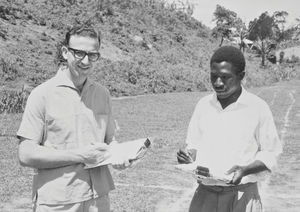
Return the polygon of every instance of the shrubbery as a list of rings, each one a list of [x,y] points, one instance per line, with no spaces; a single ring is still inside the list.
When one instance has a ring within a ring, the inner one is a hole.
[[[269,63],[265,66],[263,66],[263,67],[259,65],[259,59],[257,58],[250,57],[246,57],[246,72],[245,85],[248,87],[256,87],[268,85],[281,81],[295,79],[300,79],[300,70],[299,72],[300,64],[298,63],[291,64],[287,63],[275,64]]]
[[[0,38],[5,42],[9,40],[0,55],[0,66],[0,83],[19,89],[20,85],[15,82],[27,82],[34,86],[38,85],[53,76],[58,68],[54,66],[55,56],[55,48],[59,40],[63,39],[65,31],[75,24],[91,24],[101,31],[104,43],[114,48],[110,49],[114,54],[116,48],[122,57],[115,53],[111,58],[101,59],[97,65],[93,77],[97,81],[108,87],[113,96],[124,96],[151,93],[179,92],[184,91],[204,91],[210,89],[209,74],[209,59],[213,52],[218,46],[218,41],[211,37],[210,29],[191,17],[192,7],[188,4],[177,5],[173,4],[168,4],[163,0],[76,0],[42,1],[37,0],[27,1],[17,0],[13,1],[0,1],[0,10]],[[282,65],[268,65],[264,68],[260,67],[259,59],[249,57],[250,53],[246,53],[247,59],[247,70],[246,85],[250,87],[265,85],[282,80],[298,77],[298,69]],[[9,92],[1,96],[2,110],[7,112],[21,110],[23,102],[22,91],[13,95]],[[293,58],[293,62],[299,62],[299,58]]]
[[[20,113],[24,111],[25,106],[28,95],[28,94],[29,93],[24,90],[18,91],[10,90],[12,91],[6,90],[0,92],[0,114],[3,113]]]
[[[0,60],[0,78],[5,81],[13,81],[17,78],[18,74],[18,70],[16,66],[15,67],[14,62],[8,60],[4,60],[2,57]]]

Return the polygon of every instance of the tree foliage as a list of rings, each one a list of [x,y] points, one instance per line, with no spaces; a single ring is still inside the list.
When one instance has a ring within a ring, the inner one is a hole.
[[[255,45],[261,55],[261,65],[264,66],[266,57],[271,50],[273,46],[272,47],[273,41],[272,43],[273,37],[273,33],[275,25],[275,22],[273,17],[268,14],[268,12],[263,12],[260,16],[249,23],[249,39],[255,41]]]
[[[279,43],[280,42],[286,39],[289,35],[288,31],[285,30],[286,18],[288,16],[288,12],[284,11],[275,11],[273,14],[274,23],[275,27],[275,31],[276,39]]]
[[[294,27],[295,37],[298,37],[300,34],[300,18],[297,18],[295,19],[296,23]]]
[[[246,46],[245,38],[246,39],[248,37],[249,33],[247,28],[245,24],[241,19],[242,18],[237,17],[234,24],[234,29],[233,36],[237,38],[238,38],[238,43],[237,41],[241,51],[242,49],[243,53]]]
[[[286,22],[286,17],[289,15],[288,12],[284,11],[275,11],[273,14],[274,21],[277,25],[281,25],[281,29],[282,31],[284,30],[284,26]]]
[[[249,22],[249,39],[253,40],[257,40],[258,39],[263,40],[267,38],[271,38],[273,35],[274,19],[267,13],[269,12],[265,12],[261,14],[257,20],[257,18],[252,21]]]
[[[228,38],[230,37],[232,33],[232,29],[230,29],[234,26],[237,16],[238,15],[234,12],[222,6],[218,5],[217,4],[214,14],[214,21],[216,21],[216,27],[214,28],[213,29],[212,35],[215,37],[221,37],[221,40],[219,46],[222,46],[224,39],[224,38]]]

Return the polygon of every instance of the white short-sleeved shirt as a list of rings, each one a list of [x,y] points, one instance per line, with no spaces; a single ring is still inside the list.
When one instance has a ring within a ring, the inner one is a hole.
[[[32,140],[48,148],[64,150],[78,148],[94,143],[101,142],[110,143],[114,135],[115,127],[111,111],[111,102],[109,93],[107,89],[100,85],[87,79],[80,94],[70,79],[65,75],[65,66],[58,70],[57,75],[34,89],[29,96],[23,116],[21,124],[16,136]],[[79,202],[105,195],[115,187],[109,170],[107,166],[99,167],[87,170],[83,168],[83,164],[73,165],[51,169],[37,169],[33,179],[33,200],[41,204],[66,204]]]
[[[191,119],[188,129],[186,141],[188,149],[197,149],[196,164],[207,167],[214,176],[229,178],[224,174],[235,165],[247,165],[257,160],[262,161],[271,171],[276,164],[276,158],[282,151],[282,147],[274,122],[272,114],[267,103],[260,98],[248,92],[243,88],[241,95],[236,102],[223,109],[215,93],[204,97],[197,104]],[[261,178],[261,173],[245,176],[240,183],[254,182]]]

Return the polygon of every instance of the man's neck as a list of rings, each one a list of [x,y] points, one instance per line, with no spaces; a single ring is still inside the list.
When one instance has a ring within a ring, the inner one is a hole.
[[[82,92],[84,85],[87,79],[88,78],[80,78],[78,79],[77,77],[77,79],[73,76],[72,75],[69,69],[67,67],[66,72],[68,74],[66,74],[68,78],[72,81],[75,87],[79,92],[80,93]]]
[[[85,78],[83,82],[82,81],[80,82],[75,83],[73,80],[74,85],[78,90],[81,94],[85,83],[87,79]]]

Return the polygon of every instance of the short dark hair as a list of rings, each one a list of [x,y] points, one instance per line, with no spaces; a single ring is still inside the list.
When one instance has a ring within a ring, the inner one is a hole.
[[[210,61],[210,65],[211,67],[214,62],[219,63],[224,62],[224,61],[232,64],[237,70],[237,72],[243,72],[245,69],[246,62],[243,54],[240,50],[235,47],[231,46],[223,46],[216,50],[212,56]]]
[[[93,28],[89,26],[84,25],[82,26],[76,26],[72,28],[66,33],[65,40],[63,42],[64,45],[67,46],[69,45],[69,43],[71,36],[75,35],[84,36],[97,39],[100,45],[101,40],[100,35],[100,33]]]
[[[57,49],[56,62],[59,66],[60,65],[66,62],[62,55],[61,51],[61,47],[64,46],[69,46],[70,38],[75,35],[93,38],[97,39],[100,46],[101,40],[101,36],[100,32],[95,30],[93,27],[86,25],[82,25],[80,26],[75,26],[70,29],[66,34],[64,40],[57,45]]]

